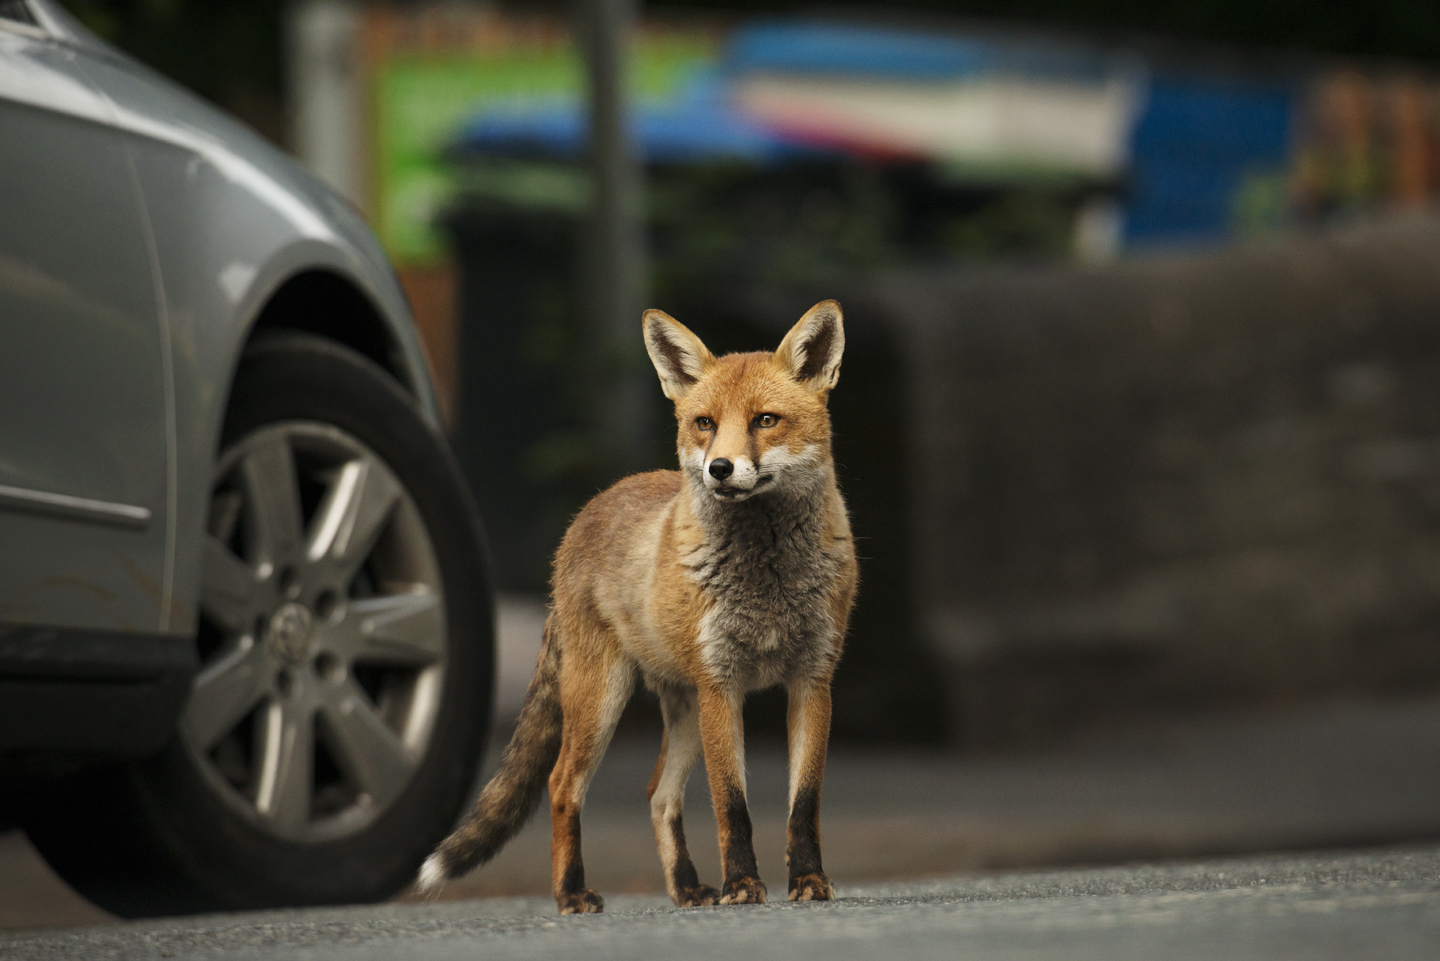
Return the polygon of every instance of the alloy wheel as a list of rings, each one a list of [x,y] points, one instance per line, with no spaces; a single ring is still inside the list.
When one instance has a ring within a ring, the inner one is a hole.
[[[180,736],[203,778],[227,805],[266,831],[285,840],[320,841],[353,835],[375,821],[410,784],[431,740],[446,670],[447,628],[441,576],[433,545],[413,499],[383,460],[353,436],[328,424],[289,420],[255,430],[226,449],[216,468],[205,544],[199,633],[202,664],[181,720]]]

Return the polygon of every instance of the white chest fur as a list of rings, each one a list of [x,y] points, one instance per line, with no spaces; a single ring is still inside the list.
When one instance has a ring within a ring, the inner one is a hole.
[[[707,535],[705,546],[693,556],[691,573],[709,606],[701,624],[699,641],[703,661],[718,679],[751,690],[825,672],[835,661],[835,631],[832,599],[843,562],[825,522],[825,488],[761,497],[737,504],[698,505]]]

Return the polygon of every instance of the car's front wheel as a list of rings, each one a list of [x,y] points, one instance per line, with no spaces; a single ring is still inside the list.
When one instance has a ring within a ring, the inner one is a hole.
[[[46,859],[81,893],[122,915],[375,900],[398,891],[453,822],[470,788],[488,722],[493,664],[491,589],[478,524],[453,460],[398,386],[369,361],[326,340],[289,333],[264,339],[246,352],[236,379],[210,493],[197,642],[202,663],[173,742],[159,757],[92,775],[34,814],[26,828]]]

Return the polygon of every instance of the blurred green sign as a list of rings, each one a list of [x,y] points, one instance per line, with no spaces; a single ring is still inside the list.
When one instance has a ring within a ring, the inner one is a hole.
[[[584,70],[575,49],[567,43],[455,55],[424,56],[409,54],[392,58],[377,71],[374,90],[374,200],[377,231],[392,257],[402,265],[432,262],[444,256],[444,241],[434,222],[459,186],[457,173],[444,160],[444,151],[463,124],[491,110],[518,111],[579,102],[584,90]],[[631,79],[636,97],[665,97],[674,90],[701,64],[715,61],[718,43],[709,35],[664,33],[640,37]]]

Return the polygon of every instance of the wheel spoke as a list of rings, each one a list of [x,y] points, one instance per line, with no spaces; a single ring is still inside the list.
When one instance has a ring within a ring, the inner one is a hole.
[[[279,432],[269,432],[258,436],[243,457],[241,468],[249,501],[250,532],[254,540],[256,559],[273,563],[297,553],[302,540],[302,518],[293,453],[286,435]]]
[[[202,752],[207,752],[247,716],[268,690],[267,658],[250,637],[240,639],[234,648],[207,667],[196,677],[182,720],[182,730],[188,742]]]
[[[256,585],[255,572],[218,539],[207,535],[205,542],[202,566],[201,610],[227,632],[240,632],[249,628],[254,611],[253,595]]]
[[[440,598],[428,592],[416,592],[350,601],[344,621],[334,627],[327,638],[330,647],[347,662],[364,661],[420,666],[432,664],[442,657],[445,645],[445,628],[444,611]]]
[[[401,489],[389,471],[369,457],[360,457],[346,463],[338,472],[317,511],[307,552],[312,562],[328,558],[339,567],[343,580],[348,580],[359,568],[371,552],[402,493]]]
[[[375,804],[385,806],[404,788],[415,766],[415,762],[399,737],[379,714],[361,687],[351,677],[330,695],[322,708],[330,740],[337,761],[361,789],[368,793]]]
[[[416,502],[386,460],[350,434],[324,420],[300,418],[262,425],[222,451],[215,474],[204,550],[200,604],[206,627],[219,629],[218,648],[197,677],[180,726],[182,738],[225,803],[239,806],[270,835],[304,843],[351,836],[391,807],[410,783],[430,747],[444,684],[448,639],[441,566]],[[381,689],[370,686],[371,675],[383,680]]]
[[[265,712],[257,743],[261,751],[260,775],[255,803],[258,813],[281,831],[293,833],[304,828],[310,818],[313,791],[314,715],[308,709],[276,702]]]

